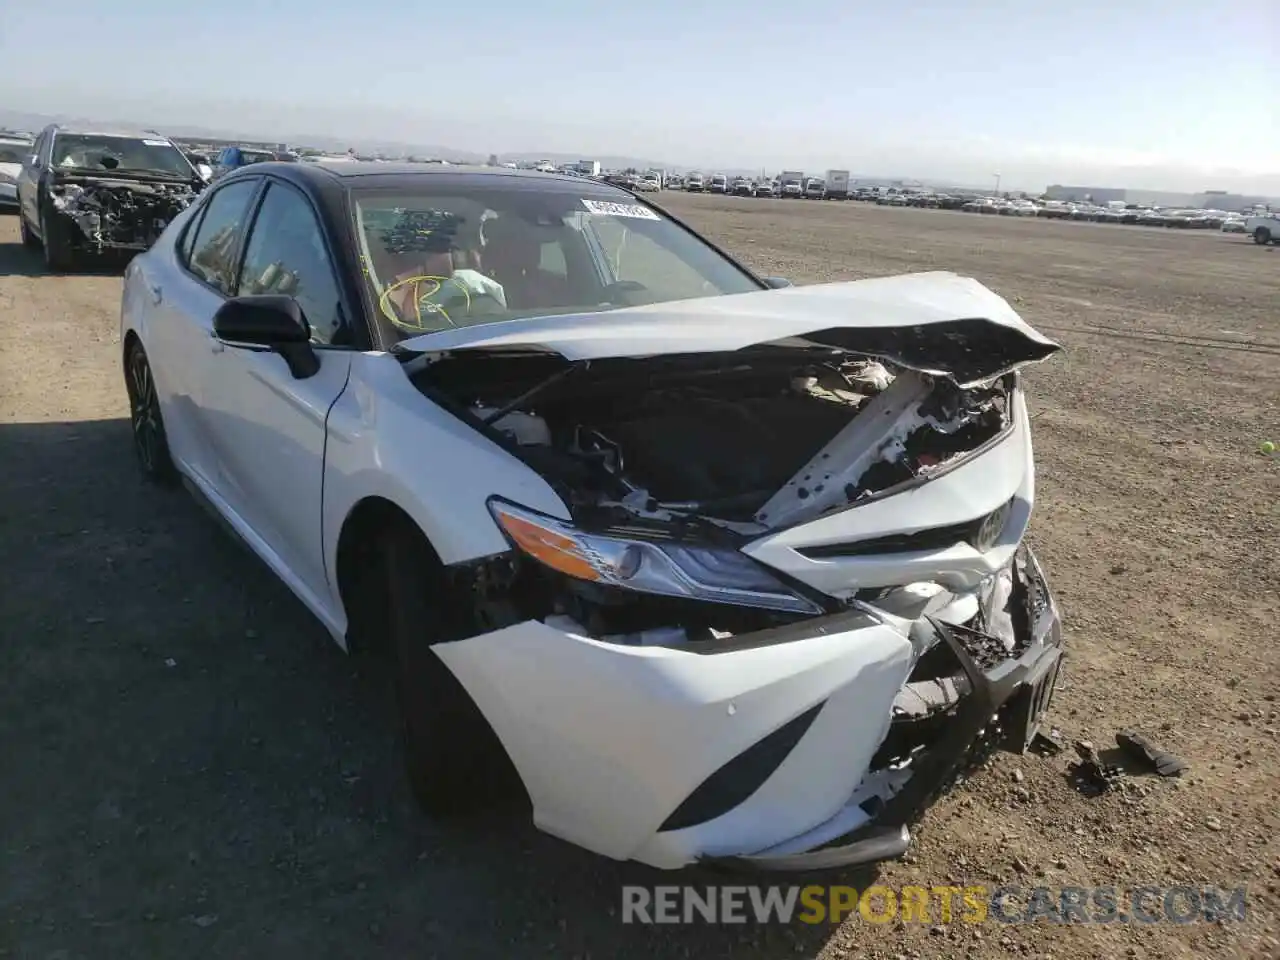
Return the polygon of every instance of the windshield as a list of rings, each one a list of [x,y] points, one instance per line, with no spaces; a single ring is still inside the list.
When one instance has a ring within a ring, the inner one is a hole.
[[[7,163],[22,164],[32,151],[32,144],[8,143],[0,143],[0,163]]]
[[[762,286],[745,271],[657,211],[626,196],[575,183],[534,188],[494,176],[495,184],[426,184],[412,192],[353,191],[354,226],[368,302],[388,338],[396,340],[453,327],[500,322],[527,316],[592,312],[667,301],[758,291]]]
[[[155,173],[185,178],[191,177],[192,169],[182,152],[170,142],[162,138],[151,139],[104,135],[58,133],[52,145],[52,162],[54,167],[100,171]]]

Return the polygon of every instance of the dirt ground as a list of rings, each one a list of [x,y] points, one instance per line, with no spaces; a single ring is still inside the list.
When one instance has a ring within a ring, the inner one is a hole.
[[[0,955],[26,958],[175,957],[966,957],[1280,956],[1280,645],[1280,458],[1257,453],[1261,440],[1280,440],[1280,253],[1231,236],[866,206],[662,194],[660,201],[762,272],[808,282],[944,268],[981,278],[1068,350],[1028,375],[1040,480],[1032,536],[1066,614],[1071,661],[1051,717],[1064,736],[1110,746],[1116,730],[1135,725],[1191,764],[1182,781],[1142,779],[1101,797],[1084,797],[1067,782],[1069,752],[1050,759],[1001,755],[929,812],[907,860],[884,867],[886,884],[1248,886],[1245,924],[871,924],[856,917],[837,927],[635,927],[620,923],[621,884],[674,882],[668,874],[601,860],[507,819],[440,829],[416,814],[402,782],[383,684],[359,662],[346,659],[289,593],[182,494],[159,496],[140,485],[133,459],[117,342],[119,269],[55,278],[19,246],[16,218],[0,218],[0,615],[9,667],[0,673]]]

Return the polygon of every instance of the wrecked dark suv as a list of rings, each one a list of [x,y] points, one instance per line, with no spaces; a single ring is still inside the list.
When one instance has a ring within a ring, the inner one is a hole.
[[[53,270],[71,269],[84,253],[99,254],[110,250],[139,251],[148,249],[172,219],[189,205],[206,183],[181,150],[167,138],[153,132],[89,132],[51,124],[39,135],[16,180],[22,241],[29,248],[43,247],[47,265]]]

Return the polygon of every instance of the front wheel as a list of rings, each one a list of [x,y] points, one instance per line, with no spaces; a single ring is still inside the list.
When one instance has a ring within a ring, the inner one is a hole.
[[[49,270],[56,272],[70,271],[75,265],[74,253],[69,240],[57,219],[46,211],[41,217],[41,230],[43,241],[45,263]]]
[[[1253,233],[1253,239],[1256,244],[1265,246],[1272,241],[1272,237],[1268,228],[1264,227],[1257,227]]]
[[[154,380],[146,353],[140,344],[136,343],[130,348],[126,361],[126,386],[130,403],[132,429],[135,452],[145,480],[167,488],[176,484],[178,475],[170,454]]]
[[[24,214],[20,213],[19,218],[20,235],[22,246],[27,249],[32,250],[36,249],[40,247],[40,240],[30,228]]]
[[[485,632],[474,612],[464,608],[466,592],[448,589],[440,564],[420,532],[398,527],[385,534],[376,563],[386,605],[383,621],[387,628],[396,696],[402,728],[404,761],[409,784],[420,807],[432,817],[455,817],[502,805],[519,796],[519,778],[496,735],[464,687],[433,649],[433,644]]]

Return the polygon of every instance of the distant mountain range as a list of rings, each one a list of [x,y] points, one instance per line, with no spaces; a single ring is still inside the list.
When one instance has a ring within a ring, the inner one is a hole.
[[[158,125],[143,121],[77,116],[68,114],[52,115],[0,109],[0,127],[18,131],[36,132],[53,122],[106,128],[155,129],[168,136],[183,139],[243,140],[249,142],[282,142],[297,147],[307,147],[328,152],[344,153],[350,149],[362,155],[410,156],[447,160],[460,163],[485,163],[491,154],[457,149],[449,146],[367,138],[348,139],[328,134],[289,133],[267,134],[242,130],[216,129],[197,125],[177,124]],[[588,158],[598,160],[605,168],[674,169],[672,165],[656,160],[624,156],[592,156],[586,153],[578,154],[523,152],[495,154],[500,162],[537,161],[545,160],[558,165]]]
[[[0,108],[0,129],[35,132],[53,122],[104,128],[155,129],[168,136],[190,140],[202,139],[281,143],[336,153],[345,153],[350,149],[361,155],[412,156],[424,159],[442,159],[460,163],[485,163],[492,154],[500,163],[547,161],[557,165],[585,159],[598,160],[604,169],[659,169],[674,173],[683,173],[695,170],[753,177],[760,176],[761,168],[744,168],[682,165],[632,156],[528,152],[487,154],[440,145],[365,138],[346,139],[330,134],[266,134],[242,130],[219,129],[187,124],[152,124],[145,121],[112,119],[61,114],[42,114]],[[904,184],[942,189],[967,189],[953,183],[854,174],[852,179],[861,184]]]

